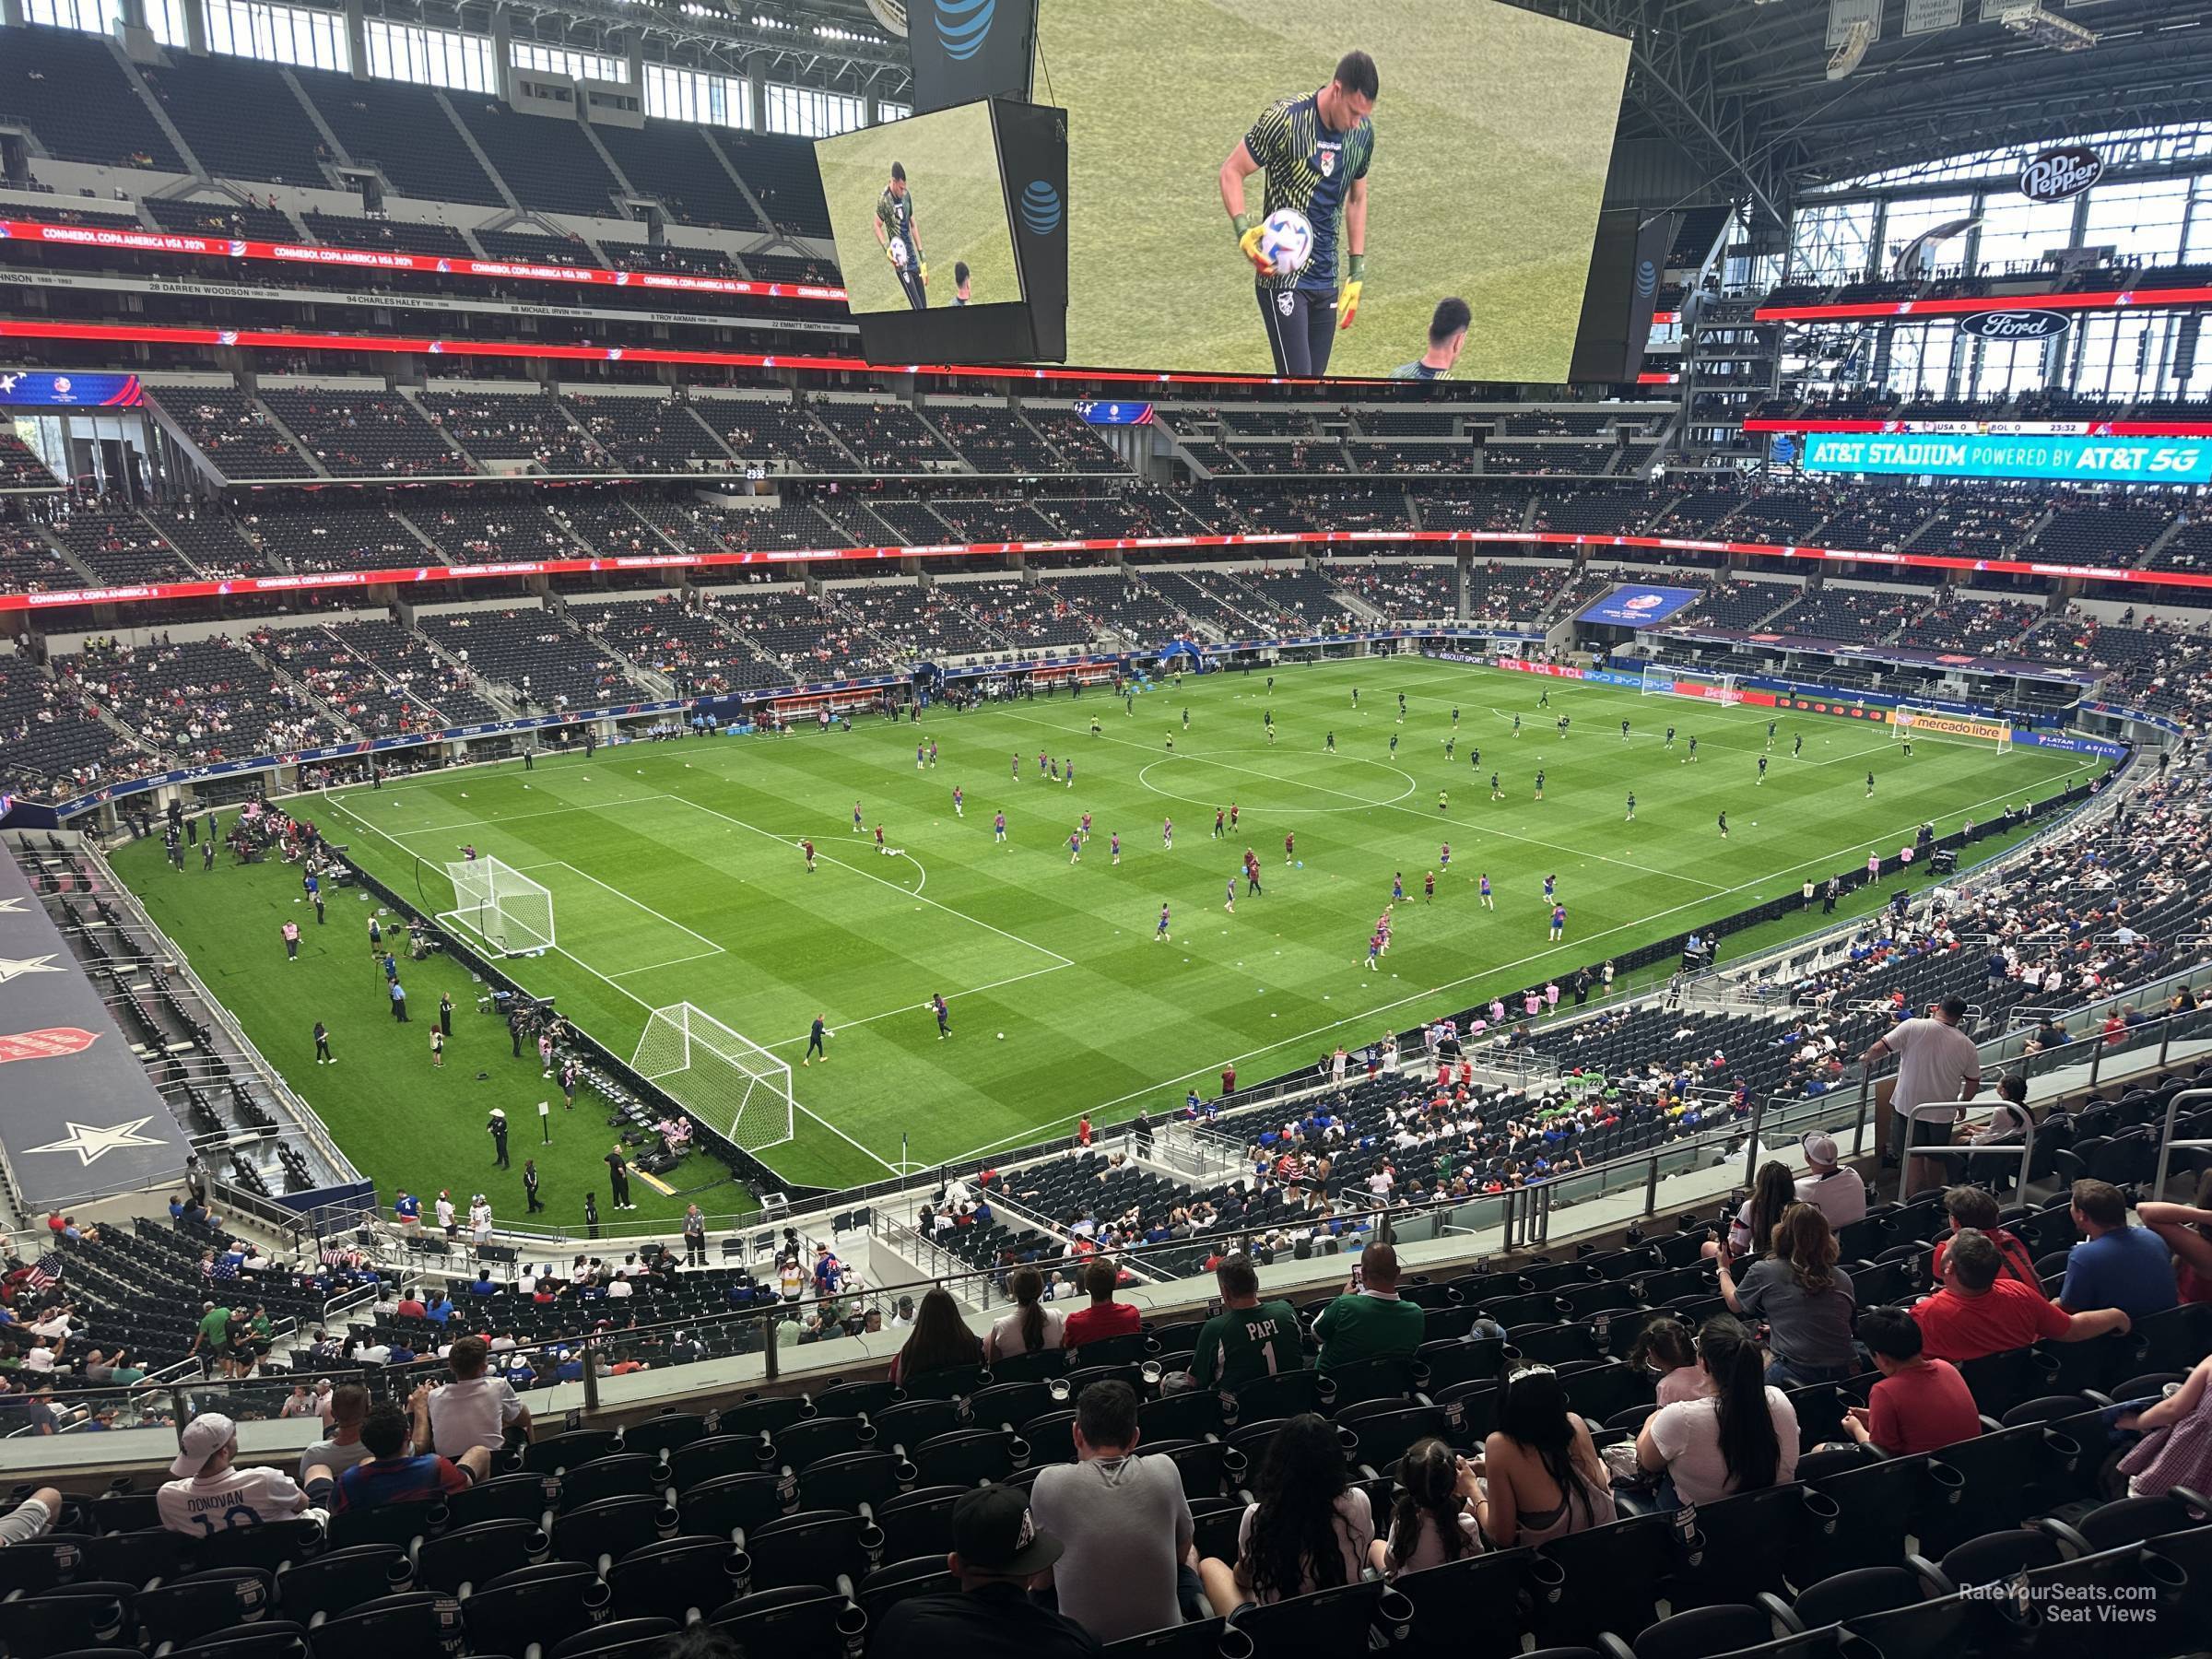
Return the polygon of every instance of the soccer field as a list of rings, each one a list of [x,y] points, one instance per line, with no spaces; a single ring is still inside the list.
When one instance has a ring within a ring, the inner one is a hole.
[[[1194,1083],[1211,1095],[1226,1061],[1248,1082],[1558,974],[1895,852],[1923,819],[1987,818],[2101,764],[2080,757],[1923,742],[1908,759],[1883,727],[1783,714],[1766,784],[1756,782],[1769,713],[1407,657],[1286,668],[1269,695],[1264,675],[1210,675],[1121,700],[1102,691],[819,735],[646,743],[520,768],[519,761],[335,793],[302,809],[394,888],[450,908],[441,865],[465,842],[524,870],[552,891],[559,948],[508,968],[625,1055],[653,1007],[688,1000],[794,1063],[798,1136],[766,1158],[794,1180],[836,1184],[880,1177],[897,1161],[955,1159],[1067,1130],[1079,1111],[1101,1120],[1175,1107]],[[170,876],[151,841],[126,850],[124,867],[162,923],[380,1183],[444,1184],[433,1145],[488,1161],[480,1109],[451,1114],[418,1090],[427,1034],[380,1019],[351,896],[309,945],[341,966],[287,965],[275,935],[299,885],[281,866]],[[340,1040],[376,1045],[352,1073],[312,1065],[312,974],[360,977]],[[1366,968],[1366,941],[1401,872],[1407,895],[1379,971]],[[1258,853],[1265,893],[1224,900],[1246,846]],[[817,1010],[833,1030],[827,1064],[798,1065]],[[469,1047],[497,1044],[494,1083],[509,1076],[504,1030],[465,1029]],[[1548,873],[1569,911],[1565,943],[1549,944]],[[1038,777],[1039,750],[1075,762],[1073,787]],[[603,1146],[561,1147],[581,1186]],[[926,1000],[947,997],[953,1035],[940,1041]],[[1067,837],[1088,811],[1094,831],[1072,866]],[[1235,806],[1237,830],[1216,841],[1213,810]],[[915,744],[933,739],[939,761],[916,771]],[[799,838],[817,841],[818,871],[806,873]],[[465,1094],[452,1065],[429,1086]],[[1496,909],[1479,906],[1477,878],[1488,874]],[[1171,909],[1170,939],[1154,938],[1161,904]]]

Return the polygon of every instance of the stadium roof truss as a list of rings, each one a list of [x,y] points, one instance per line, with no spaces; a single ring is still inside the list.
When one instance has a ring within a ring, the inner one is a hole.
[[[2041,0],[2045,7],[2097,33],[2096,46],[2063,53],[1984,18],[1990,0],[1963,0],[1959,25],[1902,37],[1903,0],[1884,0],[1881,33],[1857,70],[1838,82],[1826,78],[1831,49],[1829,0],[1512,0],[1526,8],[1629,36],[1634,44],[1620,136],[1679,145],[1712,182],[1699,200],[1747,199],[1755,223],[1782,218],[1802,191],[1885,170],[2010,145],[2056,143],[2088,132],[2162,125],[2199,118],[2212,94],[2212,0]]]

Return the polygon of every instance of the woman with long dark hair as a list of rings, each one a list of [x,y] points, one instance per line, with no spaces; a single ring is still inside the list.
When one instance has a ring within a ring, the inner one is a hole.
[[[956,1300],[942,1288],[933,1288],[923,1297],[917,1308],[912,1329],[890,1366],[888,1375],[894,1384],[903,1383],[927,1372],[958,1366],[981,1365],[982,1359],[982,1344],[966,1325]]]
[[[1064,1315],[1056,1309],[1046,1309],[1041,1303],[1043,1278],[1036,1267],[1021,1266],[1011,1273],[1006,1285],[1016,1304],[1015,1310],[994,1323],[983,1344],[986,1364],[1005,1358],[1062,1347]]]
[[[1211,1556],[1199,1564],[1207,1602],[1223,1614],[1247,1603],[1267,1603],[1354,1582],[1363,1571],[1375,1534],[1367,1493],[1349,1483],[1346,1459],[1334,1427],[1310,1412],[1286,1420],[1263,1453],[1253,1481],[1256,1501],[1247,1507],[1239,1533],[1239,1558],[1234,1566]]]
[[[1479,1512],[1485,1535],[1498,1549],[1531,1546],[1607,1524],[1616,1518],[1608,1477],[1584,1420],[1568,1409],[1564,1389],[1551,1367],[1533,1364],[1514,1371],[1501,1386],[1498,1429],[1487,1438],[1479,1471],[1484,1477]]]
[[[1770,1360],[1765,1381],[1784,1389],[1844,1379],[1860,1370],[1853,1330],[1857,1304],[1850,1277],[1837,1266],[1838,1242],[1824,1214],[1807,1203],[1789,1205],[1773,1231],[1773,1255],[1752,1264],[1740,1284],[1733,1277],[1729,1258],[1721,1258],[1718,1285],[1731,1312],[1767,1323]]]
[[[1702,1253],[1708,1256],[1761,1258],[1771,1250],[1772,1230],[1788,1206],[1796,1201],[1795,1179],[1788,1165],[1771,1159],[1757,1170],[1751,1194],[1745,1199],[1722,1244],[1708,1244]]]
[[[1392,1507],[1387,1533],[1370,1547],[1370,1561],[1378,1572],[1391,1579],[1479,1553],[1482,1547],[1475,1506],[1480,1494],[1475,1467],[1441,1440],[1430,1438],[1414,1443],[1402,1456],[1395,1472],[1397,1488]]]
[[[1780,1389],[1766,1385],[1760,1350],[1737,1318],[1722,1313],[1705,1322],[1698,1335],[1699,1359],[1713,1382],[1712,1396],[1665,1406],[1645,1421],[1635,1444],[1640,1466],[1667,1475],[1661,1490],[1663,1507],[1710,1502],[1738,1492],[1765,1488],[1792,1479],[1799,1454],[1799,1427],[1793,1405]]]

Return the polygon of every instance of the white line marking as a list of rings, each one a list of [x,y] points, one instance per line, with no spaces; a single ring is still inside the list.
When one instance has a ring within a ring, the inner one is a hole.
[[[625,797],[603,803],[582,804],[496,817],[480,817],[452,825],[437,825],[395,830],[379,830],[390,839],[402,841],[408,837],[482,830],[511,822],[584,811],[597,811],[606,807],[642,804],[668,797],[658,794]],[[359,815],[334,797],[332,804],[359,819]]]
[[[1229,1061],[1202,1066],[1088,1107],[1081,1115],[1101,1115],[1115,1107],[1193,1080],[1218,1074],[1224,1063],[1237,1065],[1325,1037],[1349,1026],[1368,1024],[1380,1016],[1489,977],[1537,962],[1551,955],[1571,951],[1614,935],[1647,929],[1652,923],[1781,878],[1785,872],[1771,872],[1764,877],[1726,888],[1512,961],[1491,965],[1468,975],[1373,1006],[1364,1011],[1230,1057]],[[1048,1121],[938,1162],[957,1164],[1048,1135],[1057,1123],[1074,1123],[1073,1116]],[[1878,843],[1869,841],[1804,862],[1808,865],[1830,863]],[[2018,791],[1988,798],[1959,810],[1967,814],[2016,798]],[[2059,782],[2100,764],[2092,759],[2046,782]]]
[[[1029,980],[1060,971],[1075,963],[1060,962],[979,986],[968,988],[947,994],[947,1002],[951,1003]],[[835,1029],[840,1031],[901,1015],[928,1011],[931,1006],[925,1002],[886,1010],[873,1015],[838,1020]],[[795,1038],[774,1043],[759,1045],[771,1051],[805,1044],[806,1038]]]
[[[1074,960],[942,902],[922,897],[918,888],[910,889],[818,849],[817,860],[833,865],[911,898],[919,898],[922,902],[1051,959],[1062,966],[1075,966]],[[786,845],[792,845],[790,839],[673,793],[665,797],[690,806],[727,823]]]
[[[794,1108],[894,1175],[899,1173],[897,1167],[818,1114],[797,1101],[794,1095],[793,1101]],[[656,1006],[636,995],[614,979],[599,971],[567,948],[556,946],[556,950],[651,1014]],[[398,838],[362,818],[335,800],[331,804],[372,832],[384,836],[403,851],[409,851]]]
[[[726,954],[719,946],[710,950],[676,958],[642,967],[621,971],[606,977],[613,979],[619,979],[633,975],[650,972],[681,964],[708,959],[713,956]]]
[[[1639,874],[1706,888],[1710,893],[1725,890],[1714,884],[1666,870],[1484,826],[1470,820],[1461,820],[1473,833],[1535,845],[1560,856],[1589,860],[1634,870]],[[1299,787],[1356,802],[1359,807],[1399,812],[1450,828],[1459,827],[1442,817],[1434,818],[1420,809],[1382,803],[1315,783],[1297,782]],[[1273,773],[1196,754],[1176,757],[1253,777],[1279,782]],[[1008,718],[1065,730],[1054,723],[1008,711]],[[1109,737],[1105,740],[1125,747],[1147,747],[1132,740]]]
[[[560,867],[597,886],[648,913],[666,925],[681,932],[709,947],[702,955],[724,953],[724,947],[715,941],[678,923],[624,891],[564,860],[557,860],[516,867],[525,872],[537,868]]]

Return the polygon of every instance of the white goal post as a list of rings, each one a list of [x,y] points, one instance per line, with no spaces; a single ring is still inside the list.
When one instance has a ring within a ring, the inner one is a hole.
[[[2013,728],[2007,722],[1951,713],[1900,703],[1892,713],[1891,738],[1897,741],[1943,741],[1994,747],[1997,752],[2009,752],[2013,746]]]
[[[1643,696],[1666,695],[1688,697],[1735,707],[1743,701],[1736,674],[1707,671],[1648,662],[1643,667],[1641,691]]]
[[[547,888],[496,858],[481,856],[443,865],[455,895],[455,909],[438,919],[463,927],[505,955],[541,954],[556,946],[553,898]]]
[[[653,1009],[634,1051],[630,1067],[642,1078],[660,1087],[740,1148],[754,1152],[794,1139],[795,1113],[790,1065],[687,1002]]]

